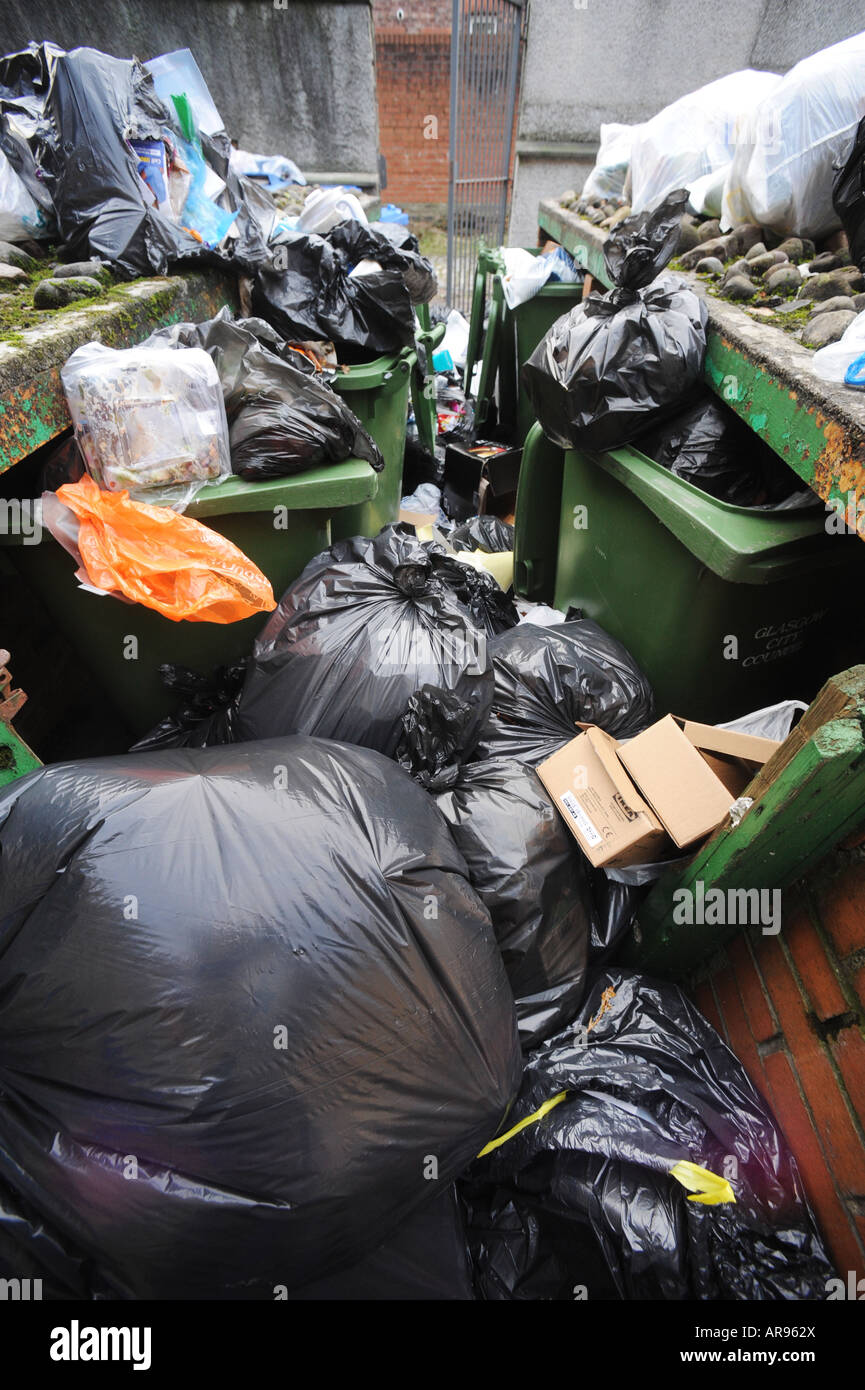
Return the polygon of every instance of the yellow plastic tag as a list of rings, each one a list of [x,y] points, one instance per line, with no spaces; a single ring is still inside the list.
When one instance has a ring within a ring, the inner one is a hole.
[[[482,1157],[499,1147],[525,1128],[541,1119],[553,1108],[566,1098],[568,1091],[562,1091],[546,1101],[534,1112],[526,1117],[504,1134],[490,1141],[480,1152],[477,1157]]]
[[[669,1173],[689,1191],[688,1200],[707,1205],[714,1205],[736,1201],[732,1187],[728,1181],[707,1169],[683,1159],[676,1163]]]

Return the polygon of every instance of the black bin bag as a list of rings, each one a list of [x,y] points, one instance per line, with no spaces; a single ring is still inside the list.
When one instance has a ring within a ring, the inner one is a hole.
[[[276,1286],[297,1290],[370,1256],[453,1180],[497,1130],[519,1085],[520,1057],[512,998],[486,910],[468,882],[466,868],[434,803],[395,763],[373,752],[305,737],[248,745],[158,752],[46,767],[0,795],[0,1254],[19,1243],[65,1287],[86,1283],[89,1296],[168,1299],[273,1298]],[[429,1180],[429,1156],[436,1158],[438,1181]]]
[[[844,164],[837,168],[834,176],[832,198],[834,208],[847,235],[852,263],[862,268],[865,264],[865,168],[865,116],[857,127],[851,150]]]
[[[564,1093],[548,1112],[475,1163],[462,1186],[478,1296],[487,1299],[626,1299],[775,1300],[826,1299],[826,1280],[835,1276],[806,1200],[797,1167],[771,1115],[736,1058],[676,986],[614,968],[594,976],[575,1025],[546,1042],[528,1059],[521,1094],[505,1124],[504,1133]],[[670,1170],[682,1160],[728,1180],[736,1201],[707,1205],[696,1202]]]
[[[491,710],[477,748],[478,757],[513,756],[536,766],[578,734],[577,722],[593,723],[620,740],[634,735],[654,721],[654,700],[651,686],[625,647],[590,619],[578,619],[546,628],[523,622],[489,641],[495,683]]]
[[[436,798],[468,869],[470,880],[489,911],[514,996],[522,1048],[529,1049],[574,1018],[582,998],[594,909],[589,878],[589,867],[533,769],[515,759],[499,758],[478,762],[465,761],[478,737],[477,711],[447,692],[426,686],[411,701],[398,751],[399,760]]]
[[[244,740],[300,732],[360,744],[393,756],[410,697],[426,683],[450,690],[471,704],[488,709],[493,687],[486,637],[448,585],[434,573],[431,557],[410,527],[398,524],[386,527],[374,538],[357,537],[339,542],[310,561],[297,581],[287,590],[256,641],[238,710],[237,735]]]
[[[268,324],[255,318],[232,321],[227,307],[214,318],[200,324],[184,323],[160,329],[148,339],[148,343],[202,348],[210,355],[218,371],[227,410],[232,471],[250,483],[293,474],[356,456],[370,463],[377,472],[384,468],[384,460],[376,444],[340,396],[315,373],[308,358],[292,350]]]
[[[522,380],[545,434],[562,448],[612,449],[630,442],[655,421],[680,406],[699,383],[705,351],[707,306],[679,276],[659,274],[675,251],[688,194],[681,189],[669,195],[657,208],[628,218],[610,233],[605,248],[605,264],[614,288],[605,293],[593,293],[554,323],[522,368]]]
[[[680,478],[719,500],[738,506],[768,510],[815,504],[814,494],[803,487],[787,465],[730,408],[723,405],[708,391],[684,410],[650,430],[639,441],[640,450]]]

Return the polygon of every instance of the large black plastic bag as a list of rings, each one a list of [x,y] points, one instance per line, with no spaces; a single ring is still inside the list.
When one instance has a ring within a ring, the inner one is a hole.
[[[35,88],[43,104],[42,117],[29,131],[29,157],[24,156],[22,139],[15,140],[24,171],[29,165],[50,194],[58,222],[64,254],[72,259],[103,258],[128,274],[166,273],[172,260],[204,255],[203,244],[147,202],[130,140],[159,140],[170,116],[156,94],[152,80],[140,62],[118,59],[86,47],[66,53],[52,45],[30,45],[29,50],[0,59],[0,97],[13,103]],[[3,116],[4,133],[13,135]]]
[[[426,685],[410,702],[396,756],[419,783],[435,795],[468,868],[470,881],[489,910],[515,1000],[522,1046],[529,1049],[572,1019],[582,998],[589,942],[594,926],[589,867],[534,771],[515,759],[499,758],[467,763],[479,735],[478,710],[449,693]]]
[[[414,344],[415,321],[412,301],[401,271],[392,269],[361,276],[350,276],[351,261],[324,236],[297,232],[287,234],[274,249],[269,263],[258,269],[253,290],[252,303],[254,311],[277,328],[289,340],[332,340],[340,350],[340,361],[357,349],[368,355],[389,353]]]
[[[285,594],[256,640],[238,712],[239,737],[247,739],[302,732],[363,745],[393,755],[410,697],[427,682],[451,691],[472,704],[488,709],[493,687],[486,637],[447,585],[435,575],[430,557],[410,526],[388,525],[374,539],[359,537],[341,541],[312,560]]]
[[[559,446],[606,450],[627,444],[660,417],[681,405],[699,383],[705,351],[706,305],[679,276],[657,274],[674,253],[687,194],[681,191],[670,195],[656,210],[626,219],[610,235],[605,246],[605,264],[615,287],[604,294],[592,294],[555,322],[522,368],[522,380],[546,435]]]
[[[796,1164],[766,1107],[735,1057],[678,988],[627,971],[614,970],[595,976],[575,1025],[541,1046],[528,1060],[522,1089],[505,1131],[564,1090],[567,1098],[473,1165],[464,1191],[478,1294],[489,1299],[546,1298],[573,1300],[578,1285],[589,1299],[723,1299],[746,1300],[825,1298],[826,1280],[834,1275],[806,1200]],[[693,1202],[669,1170],[682,1159],[729,1179],[737,1201],[710,1205]]]
[[[383,271],[391,271],[400,274],[413,304],[427,303],[436,297],[438,287],[436,275],[431,262],[419,254],[419,245],[415,238],[398,247],[391,238],[374,228],[355,219],[347,219],[333,226],[325,235],[328,241],[352,268],[365,259],[381,264]]]
[[[70,1248],[87,1256],[92,1293],[133,1298],[273,1298],[276,1285],[296,1290],[373,1252],[463,1169],[499,1126],[519,1085],[520,1062],[512,999],[486,910],[473,891],[443,819],[426,794],[394,763],[368,750],[299,738],[224,748],[174,750],[47,767],[5,790],[0,804],[0,1180]]]
[[[768,509],[789,505],[803,494],[795,476],[784,462],[733,412],[708,394],[649,432],[639,440],[639,449],[679,477],[718,499],[738,506]],[[803,501],[810,506],[815,501],[812,493],[806,489]]]
[[[862,177],[865,170],[865,116],[857,127],[852,147],[846,160],[835,172],[832,193],[833,206],[847,235],[852,262],[861,268],[865,265],[865,182]]]
[[[492,709],[477,750],[477,756],[515,756],[535,767],[577,735],[576,722],[595,723],[615,738],[630,738],[654,720],[654,699],[650,684],[624,646],[589,619],[580,619],[544,628],[526,622],[492,639],[489,644],[495,681]]]
[[[454,550],[480,551],[484,553],[492,553],[510,551],[514,550],[514,527],[497,517],[490,515],[478,515],[453,530],[448,537],[449,543]]]
[[[470,880],[489,911],[514,996],[522,1048],[532,1048],[573,1019],[582,1000],[593,911],[587,864],[534,770],[515,759],[500,758],[463,765],[456,785],[436,798],[468,868]]]
[[[202,348],[212,357],[220,377],[228,420],[232,471],[251,482],[295,474],[310,468],[342,461],[350,457],[362,458],[380,472],[385,462],[376,444],[341,397],[309,370],[308,359],[290,349],[268,324],[256,318],[233,322],[226,308],[215,318],[199,324],[185,323],[160,330],[147,341]]]

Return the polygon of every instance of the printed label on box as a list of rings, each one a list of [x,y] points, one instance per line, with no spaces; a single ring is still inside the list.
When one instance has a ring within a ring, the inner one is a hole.
[[[574,796],[570,791],[565,791],[560,796],[561,801],[573,819],[579,827],[589,846],[594,849],[602,843],[602,837],[595,826],[583,810]]]

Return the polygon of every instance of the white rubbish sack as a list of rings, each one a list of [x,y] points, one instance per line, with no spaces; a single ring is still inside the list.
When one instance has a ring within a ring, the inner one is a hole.
[[[795,234],[817,239],[841,226],[832,204],[833,165],[843,161],[850,151],[859,119],[865,114],[865,32],[823,50],[796,64],[764,99],[738,140],[724,193],[722,231],[742,221],[755,222],[784,235]]]
[[[770,95],[781,79],[775,74],[746,68],[716,80],[678,99],[635,130],[631,151],[632,208],[636,212],[649,208],[675,189],[687,188],[695,181],[731,163],[739,133],[750,128],[754,110]]]

